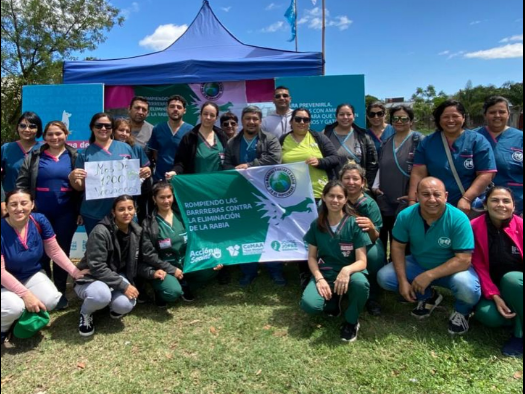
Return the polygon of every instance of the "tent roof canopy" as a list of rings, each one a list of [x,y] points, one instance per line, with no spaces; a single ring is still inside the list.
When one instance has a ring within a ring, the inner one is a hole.
[[[64,83],[103,83],[109,85],[160,85],[188,83],[220,82],[246,80],[257,80],[291,76],[314,76],[322,74],[323,62],[322,53],[305,53],[285,51],[247,45],[243,44],[228,31],[217,18],[210,6],[208,0],[204,0],[204,4],[196,18],[184,34],[170,46],[163,51],[135,57],[109,60],[83,61],[70,61],[64,63]]]

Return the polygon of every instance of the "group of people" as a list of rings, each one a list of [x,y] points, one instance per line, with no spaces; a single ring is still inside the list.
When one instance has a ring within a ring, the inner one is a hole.
[[[357,126],[354,106],[342,103],[336,110],[337,121],[318,133],[311,129],[312,114],[306,108],[291,109],[292,97],[288,88],[279,86],[274,92],[275,113],[265,118],[257,106],[246,106],[240,119],[233,113],[220,114],[218,105],[207,101],[200,111],[201,123],[195,126],[183,122],[188,102],[180,95],[167,99],[167,121],[154,127],[146,121],[149,110],[147,98],[135,97],[129,106],[129,119],[114,119],[104,112],[92,116],[90,146],[81,153],[67,145],[68,129],[58,120],[43,126],[37,114],[27,112],[18,121],[19,140],[2,146],[2,187],[6,192],[2,223],[2,341],[24,310],[31,312],[67,308],[65,293],[68,274],[75,279],[74,291],[83,300],[78,331],[82,337],[94,334],[94,313],[109,306],[110,316],[116,320],[131,312],[149,282],[153,290],[155,304],[161,307],[176,300],[193,301],[195,290],[216,278],[228,284],[230,267],[219,266],[212,270],[184,274],[184,260],[188,238],[170,182],[174,176],[302,162],[308,164],[314,195],[319,204],[319,217],[306,232],[305,240],[309,245],[309,259],[298,265],[303,294],[300,308],[309,313],[341,314],[344,295],[349,302],[341,332],[341,340],[355,342],[359,331],[359,316],[365,309],[374,316],[381,315],[381,290],[399,292],[405,301],[418,304],[411,314],[418,319],[428,318],[443,299],[436,287],[450,288],[456,301],[447,331],[456,336],[467,333],[471,314],[490,327],[514,325],[514,334],[502,351],[509,356],[523,354],[523,132],[507,126],[510,113],[508,100],[492,96],[485,104],[487,126],[478,130],[466,130],[466,111],[462,104],[450,99],[435,109],[436,132],[427,137],[414,130],[414,111],[403,104],[388,111],[380,101],[367,106],[368,130]],[[85,196],[86,162],[139,159],[143,184],[141,197],[124,196],[114,199],[87,200]],[[76,227],[82,223],[88,232],[87,252],[76,268],[67,256]],[[257,263],[240,265],[242,287],[254,282],[259,268]],[[281,263],[265,264],[275,284],[286,286]]]

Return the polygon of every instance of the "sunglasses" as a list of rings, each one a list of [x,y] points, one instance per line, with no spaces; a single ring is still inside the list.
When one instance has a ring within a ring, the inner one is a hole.
[[[100,130],[104,128],[107,130],[112,130],[113,128],[112,124],[100,123],[96,123],[95,125],[94,123],[94,128],[98,130]]]
[[[299,117],[297,116],[293,118],[296,123],[303,123],[307,124],[311,122],[311,119],[307,117]]]
[[[381,111],[382,112],[369,112],[368,114],[369,118],[382,117],[383,117],[385,116],[385,112]]]
[[[237,123],[233,121],[229,122],[226,122],[222,123],[222,126],[225,127],[233,127],[237,126]]]
[[[276,94],[275,97],[276,99],[280,99],[282,98],[287,99],[285,98],[290,98],[290,95],[288,94]]]
[[[405,124],[410,122],[410,117],[404,116],[396,116],[392,117],[392,123],[396,123],[400,122]]]
[[[24,130],[29,129],[34,130],[38,129],[38,126],[35,124],[20,124],[18,125],[19,129]]]

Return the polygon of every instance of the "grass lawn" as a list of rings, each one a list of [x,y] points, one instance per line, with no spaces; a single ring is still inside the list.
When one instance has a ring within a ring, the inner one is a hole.
[[[248,290],[241,290],[235,283],[224,288],[214,284],[202,290],[195,304],[179,303],[164,311],[150,304],[140,305],[120,322],[110,319],[107,310],[95,316],[96,334],[90,339],[81,338],[77,332],[79,300],[75,299],[67,311],[52,313],[52,326],[45,329],[39,337],[27,340],[14,339],[2,352],[2,394],[65,393],[226,393],[342,393],[435,394],[442,393],[523,393],[523,361],[503,358],[500,354],[500,347],[510,334],[504,330],[489,330],[474,322],[470,334],[464,338],[451,339],[447,332],[447,323],[452,304],[450,295],[429,321],[418,323],[410,315],[411,306],[399,304],[395,295],[384,295],[385,315],[379,319],[363,314],[359,340],[350,346],[339,341],[340,319],[328,320],[323,317],[307,317],[298,307],[300,295],[294,267],[288,266],[285,273],[292,283],[284,289],[274,287],[265,272]]]

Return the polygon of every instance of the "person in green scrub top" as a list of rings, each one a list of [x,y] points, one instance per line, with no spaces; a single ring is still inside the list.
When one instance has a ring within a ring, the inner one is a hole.
[[[328,138],[321,133],[310,130],[311,120],[311,112],[307,109],[299,108],[293,111],[291,119],[292,129],[293,131],[281,137],[280,141],[282,148],[282,163],[285,164],[304,162],[309,165],[310,176],[315,199],[318,203],[322,196],[323,190],[329,180],[338,178],[335,169],[341,165],[341,160],[335,148]],[[308,284],[311,278],[310,271],[306,262],[298,264],[300,275],[301,288],[304,290]]]
[[[166,174],[168,182],[174,176],[184,174],[197,174],[218,172],[223,170],[225,151],[229,138],[223,130],[215,126],[219,116],[219,107],[214,102],[206,102],[201,108],[201,123],[183,137],[175,159],[174,170]],[[220,273],[218,278],[219,284],[224,285],[231,283],[231,277],[229,268],[224,268]]]
[[[139,268],[139,274],[150,280],[155,293],[155,304],[160,307],[165,307],[166,303],[173,302],[180,298],[187,302],[194,302],[193,290],[212,280],[223,267],[219,266],[212,270],[204,270],[186,275],[182,274],[188,236],[184,225],[179,217],[173,212],[172,207],[174,203],[174,194],[171,185],[166,182],[159,182],[153,187],[152,194],[155,208],[152,214],[143,222],[143,260]]]
[[[219,115],[219,107],[214,102],[206,102],[201,109],[201,123],[183,137],[176,157],[173,171],[167,174],[167,180],[171,180],[172,176],[184,174],[197,174],[217,172],[223,170],[224,154],[225,147],[227,146],[228,138],[222,129],[215,126]]]
[[[345,313],[345,321],[341,329],[341,339],[345,342],[356,342],[360,327],[359,322],[359,316],[366,304],[369,294],[369,283],[366,276],[367,260],[367,248],[371,243],[370,238],[358,225],[348,206],[348,191],[340,181],[330,181],[323,190],[322,203],[322,208],[318,219],[312,223],[311,227],[305,237],[305,241],[309,244],[309,258],[308,263],[313,277],[304,292],[301,302],[301,307],[307,314],[317,314],[325,312],[330,316],[335,317],[341,314],[341,299],[346,295],[349,302],[349,306]]]
[[[380,238],[380,232],[383,225],[383,221],[379,207],[375,201],[366,193],[367,185],[366,171],[359,165],[354,163],[349,163],[343,167],[340,176],[342,182],[348,191],[349,197],[348,202],[350,206],[357,214],[356,222],[359,227],[364,232],[370,237],[372,244],[367,249],[367,265],[369,273],[370,285],[370,296],[366,306],[369,313],[374,316],[379,316],[381,313],[381,306],[378,301],[380,293],[380,288],[377,282],[377,272],[386,265],[386,255],[384,246]]]

